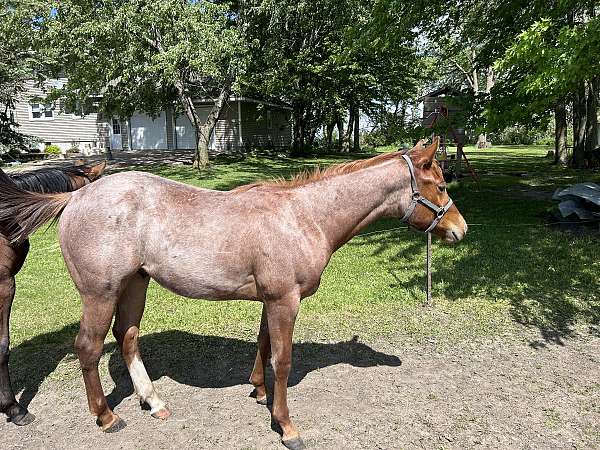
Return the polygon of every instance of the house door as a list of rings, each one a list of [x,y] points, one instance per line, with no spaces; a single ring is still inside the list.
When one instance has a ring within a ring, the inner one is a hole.
[[[113,117],[111,127],[111,150],[123,150],[122,140],[121,129],[121,124],[119,119]]]

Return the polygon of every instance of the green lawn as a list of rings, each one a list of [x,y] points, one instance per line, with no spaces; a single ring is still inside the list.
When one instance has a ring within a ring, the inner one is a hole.
[[[600,319],[600,241],[597,234],[575,237],[544,226],[546,213],[554,204],[548,196],[556,187],[582,180],[600,181],[598,172],[579,174],[551,166],[545,156],[547,149],[539,147],[501,147],[483,151],[467,148],[467,153],[480,178],[480,184],[469,178],[450,185],[451,195],[471,226],[465,241],[456,247],[434,243],[434,307],[423,307],[425,236],[402,229],[357,237],[335,254],[323,277],[319,292],[303,302],[296,331],[296,341],[343,341],[357,334],[365,341],[385,339],[393,342],[431,340],[447,345],[469,339],[519,336],[524,324],[539,334],[541,342],[567,338],[576,330],[596,327]],[[80,312],[80,301],[62,261],[54,229],[33,235],[31,254],[17,281],[18,289],[11,322],[14,377],[27,377],[18,367],[21,358],[57,361],[57,356],[70,354]],[[142,324],[142,333],[147,334],[176,329],[200,335],[218,335],[247,340],[254,340],[260,317],[260,305],[250,302],[207,302],[178,297],[153,283],[149,291],[147,307]],[[179,166],[154,167],[151,172],[195,185],[217,189],[227,189],[262,178],[288,175],[304,168],[340,162],[347,157],[324,156],[304,159],[250,157],[244,160],[217,162],[208,175],[200,177],[190,168]],[[399,222],[390,220],[375,224],[367,232],[399,227]],[[68,371],[79,377],[76,364],[68,364],[59,371],[61,378]]]

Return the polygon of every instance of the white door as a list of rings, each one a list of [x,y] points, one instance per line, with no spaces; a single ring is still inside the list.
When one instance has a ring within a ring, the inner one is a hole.
[[[154,119],[149,116],[144,114],[134,113],[130,120],[131,138],[131,149],[136,150],[163,149],[167,149],[166,128],[166,114],[162,111],[159,116]]]
[[[110,130],[110,140],[111,150],[122,150],[122,143],[121,124],[120,120],[113,117]]]

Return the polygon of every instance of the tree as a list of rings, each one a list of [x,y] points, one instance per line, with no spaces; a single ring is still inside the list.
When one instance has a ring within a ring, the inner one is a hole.
[[[208,149],[211,133],[240,73],[244,70],[245,51],[235,19],[228,4],[208,1],[146,0],[87,2],[76,0],[67,0],[58,2],[48,21],[49,50],[58,62],[54,72],[63,72],[69,80],[64,90],[56,95],[65,95],[72,101],[102,94],[101,109],[127,117],[137,110],[155,115],[165,108],[178,104],[177,110],[185,114],[196,130],[197,143],[193,166],[203,169],[208,163]],[[194,105],[194,98],[215,98],[213,107],[205,120],[200,118]]]
[[[27,138],[18,132],[18,126],[12,118],[11,111],[19,94],[23,91],[24,82],[35,75],[42,76],[42,69],[40,54],[38,50],[40,43],[40,33],[42,26],[38,18],[45,13],[45,3],[34,0],[27,0],[16,2],[4,0],[0,0],[0,150],[7,151],[14,151],[27,148],[28,143]]]
[[[509,111],[513,120],[521,120],[525,117],[554,109],[568,98],[572,98],[573,126],[573,152],[572,165],[577,168],[583,167],[585,160],[585,150],[595,147],[597,140],[597,75],[600,69],[600,59],[596,57],[600,52],[600,19],[584,9],[575,8],[552,19],[541,19],[519,35],[515,42],[498,62],[498,66],[504,69],[505,75],[497,93],[499,98],[506,97],[507,92],[515,93],[518,97],[530,100],[527,105],[516,104],[505,101],[500,111]],[[563,125],[562,113],[559,107],[557,120]]]
[[[337,125],[340,149],[348,151],[357,147],[357,124],[361,111],[368,112],[395,97],[403,98],[410,91],[419,72],[414,42],[415,34],[410,27],[395,22],[393,31],[388,27],[387,16],[391,12],[380,8],[379,1],[339,0],[249,0],[241,4],[248,26],[245,30],[246,41],[251,44],[252,63],[246,75],[244,88],[262,95],[289,102],[293,108],[294,124],[294,151],[301,152],[317,131],[326,125],[328,140]]]

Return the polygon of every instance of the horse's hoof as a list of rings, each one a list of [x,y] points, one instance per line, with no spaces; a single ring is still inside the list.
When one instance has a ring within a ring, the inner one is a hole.
[[[282,440],[282,444],[287,448],[291,450],[303,450],[307,449],[303,441],[300,437],[288,440]]]
[[[266,396],[259,398],[258,396],[256,399],[256,403],[261,405],[265,405],[265,407],[268,403],[268,401],[267,396]]]
[[[24,412],[16,415],[10,418],[11,422],[18,426],[25,426],[30,424],[35,420],[35,416],[27,411],[28,410],[24,410]]]
[[[106,428],[102,428],[105,433],[115,433],[125,428],[126,426],[126,422],[120,418],[116,418],[118,419],[115,421],[110,425]]]
[[[158,419],[164,420],[168,419],[171,415],[171,414],[170,410],[165,407],[151,414],[152,417]]]

